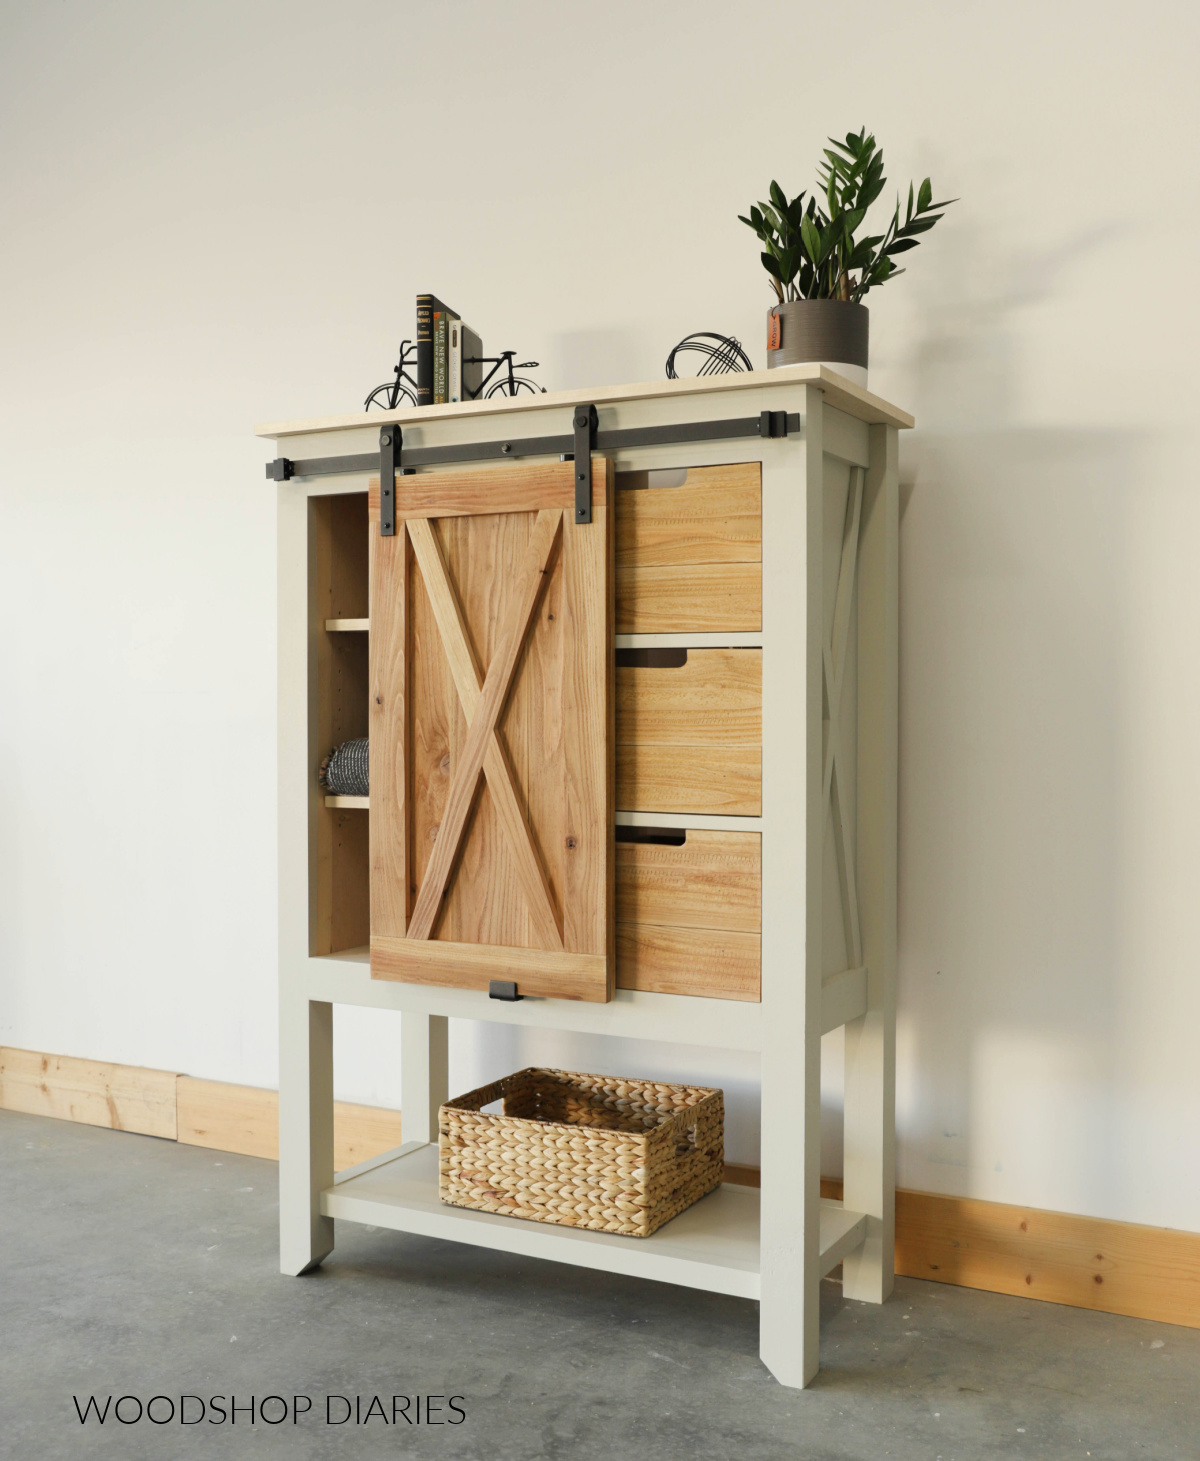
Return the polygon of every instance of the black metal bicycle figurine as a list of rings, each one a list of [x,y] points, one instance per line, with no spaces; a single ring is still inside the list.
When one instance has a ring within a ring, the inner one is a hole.
[[[365,401],[364,411],[374,406],[387,410],[396,410],[403,404],[413,406],[417,404],[417,380],[407,372],[406,366],[415,363],[417,348],[414,342],[405,339],[401,344],[398,364],[395,368],[394,381],[383,383],[372,390]]]
[[[463,365],[491,365],[492,369],[483,377],[478,388],[469,394],[470,399],[503,395],[514,396],[521,393],[545,393],[545,389],[529,379],[514,372],[538,368],[538,361],[529,361],[514,365],[515,351],[509,350],[496,357],[466,357]],[[373,406],[386,410],[395,410],[404,405],[417,406],[417,383],[406,367],[415,364],[417,350],[414,342],[406,340],[401,343],[399,358],[392,381],[381,384],[370,392],[363,407],[367,411]],[[488,386],[499,371],[500,379]]]
[[[545,393],[545,389],[527,378],[514,374],[516,370],[536,369],[540,366],[538,361],[528,361],[513,366],[514,351],[510,350],[501,353],[500,357],[464,357],[464,365],[491,365],[492,369],[483,378],[477,390],[472,393],[472,399],[478,399],[481,395],[487,398],[500,395],[516,396],[521,393]],[[506,365],[507,373],[488,389],[489,382]]]

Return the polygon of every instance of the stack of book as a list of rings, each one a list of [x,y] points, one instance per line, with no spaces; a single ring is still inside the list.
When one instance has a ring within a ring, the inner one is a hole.
[[[417,320],[416,336],[417,406],[450,403],[474,399],[480,390],[482,346],[479,336],[464,323],[458,315],[430,293],[418,294],[416,302]]]

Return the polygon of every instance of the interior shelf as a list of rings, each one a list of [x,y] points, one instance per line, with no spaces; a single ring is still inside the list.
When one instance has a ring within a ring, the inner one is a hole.
[[[761,818],[714,815],[616,811],[614,818],[616,825],[677,827],[686,829],[757,830],[761,829]],[[369,810],[370,797],[327,794],[323,801],[327,807]]]
[[[755,1299],[760,1297],[759,1223],[760,1194],[757,1189],[724,1184],[648,1238],[626,1237],[490,1214],[443,1204],[438,1196],[438,1150],[434,1144],[410,1143],[347,1171],[321,1195],[321,1212],[331,1217],[605,1271]],[[866,1217],[822,1198],[820,1224],[821,1275],[825,1275],[866,1238]]]
[[[761,631],[686,632],[682,631],[649,633],[619,633],[615,635],[615,647],[619,649],[650,648],[761,648],[763,644],[763,635]]]
[[[616,648],[645,648],[668,647],[704,648],[761,647],[763,642],[762,631],[740,632],[710,632],[690,633],[681,631],[665,633],[622,633],[615,636]],[[325,620],[325,629],[329,632],[370,632],[370,618],[330,618]]]

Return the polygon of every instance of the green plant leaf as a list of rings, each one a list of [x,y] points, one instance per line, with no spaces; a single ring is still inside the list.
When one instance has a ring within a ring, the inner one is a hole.
[[[811,217],[805,217],[801,226],[801,236],[806,251],[813,264],[817,266],[821,262],[822,250],[821,232]]]
[[[846,212],[843,221],[843,228],[847,239],[852,240],[853,233],[860,225],[865,217],[867,211],[865,207],[858,207]]]
[[[920,234],[926,232],[934,226],[943,215],[937,214],[923,217],[917,216],[898,233],[902,237],[906,237]]]
[[[794,230],[799,230],[804,214],[804,201],[805,195],[803,191],[789,204],[787,212],[788,222]]]
[[[874,256],[875,250],[882,241],[882,235],[859,240],[845,264],[846,270],[860,269],[869,265]]]
[[[858,132],[846,132],[844,139],[828,137],[817,168],[817,187],[790,200],[776,179],[771,181],[768,201],[760,201],[737,219],[753,230],[764,247],[760,257],[778,299],[838,297],[839,288],[849,278],[850,299],[860,300],[870,289],[902,273],[890,256],[910,251],[944,215],[943,210],[958,199],[933,203],[931,179],[925,178],[919,188],[910,182],[905,217],[901,225],[902,197],[897,193],[895,208],[883,234],[856,239],[856,233],[885,188],[884,154],[864,125]]]

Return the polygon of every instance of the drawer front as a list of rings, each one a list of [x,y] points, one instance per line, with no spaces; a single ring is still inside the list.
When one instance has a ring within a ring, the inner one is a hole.
[[[682,845],[620,841],[617,846],[617,987],[653,992],[754,1001],[760,1000],[761,948],[761,839],[757,833],[686,831]],[[652,835],[631,828],[627,835]]]
[[[616,628],[619,633],[738,632],[761,630],[761,468],[758,462],[680,470],[680,485],[654,485],[674,474],[638,472],[616,474]]]
[[[618,651],[616,731],[617,806],[622,810],[686,812],[733,815],[761,815],[761,649],[691,649],[684,651]]]

